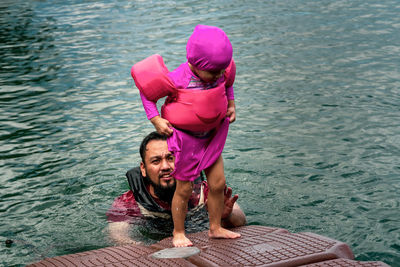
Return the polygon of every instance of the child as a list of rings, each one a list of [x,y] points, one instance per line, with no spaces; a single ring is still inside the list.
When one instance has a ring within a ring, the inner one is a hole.
[[[241,235],[221,227],[221,217],[224,199],[223,192],[225,185],[225,179],[221,154],[227,137],[229,123],[234,122],[236,117],[233,90],[233,84],[235,73],[235,67],[232,57],[232,46],[226,34],[220,29],[216,27],[203,25],[197,25],[187,44],[187,62],[179,66],[176,70],[169,72],[164,65],[160,56],[152,56],[155,61],[151,61],[144,72],[140,72],[141,62],[132,67],[132,75],[140,93],[147,116],[159,133],[169,136],[167,140],[168,148],[175,155],[175,169],[171,174],[176,180],[176,190],[173,198],[171,211],[174,223],[173,246],[178,247],[193,246],[192,242],[186,237],[184,225],[187,209],[188,200],[192,192],[193,181],[198,177],[201,170],[205,170],[209,187],[208,200],[208,208],[210,229],[208,234],[212,238],[237,238]],[[165,95],[169,96],[162,108],[162,116],[160,117],[156,105],[157,100]],[[150,72],[156,69],[153,65],[160,65],[161,71],[166,75],[159,75],[161,79],[155,79]],[[152,80],[163,80],[160,85],[139,81],[147,75]],[[147,91],[141,87],[148,87]]]

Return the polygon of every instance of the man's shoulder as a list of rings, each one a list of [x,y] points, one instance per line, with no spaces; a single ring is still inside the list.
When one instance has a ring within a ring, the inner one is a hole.
[[[132,191],[131,189],[120,196],[115,200],[113,205],[119,206],[117,205],[122,204],[125,206],[126,206],[125,204],[131,205],[136,204],[136,201]]]
[[[109,221],[116,222],[121,221],[125,221],[132,217],[141,216],[141,212],[139,207],[131,190],[130,190],[115,199],[111,207],[107,212],[106,214]]]
[[[139,166],[135,167],[134,167],[130,169],[126,172],[126,175],[127,177],[130,176],[140,177],[141,171]]]
[[[142,189],[142,183],[143,176],[142,178],[140,167],[136,167],[132,168],[126,172],[126,178],[127,178],[130,189],[134,192],[138,190],[138,189]]]

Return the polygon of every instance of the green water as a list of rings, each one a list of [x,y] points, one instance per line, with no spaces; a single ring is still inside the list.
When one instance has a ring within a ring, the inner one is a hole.
[[[237,121],[232,125],[224,152],[227,181],[240,196],[239,202],[250,223],[285,228],[292,232],[309,231],[349,243],[357,260],[378,260],[400,267],[400,34],[400,2],[387,0],[379,1],[205,1],[15,1],[0,2],[0,264],[6,266],[23,265],[43,258],[111,246],[104,229],[107,225],[105,213],[115,198],[128,189],[124,173],[139,163],[138,147],[141,139],[153,128],[145,117],[138,93],[130,76],[130,67],[136,62],[154,53],[161,54],[171,71],[185,60],[185,43],[195,25],[200,23],[221,26],[232,40],[237,68],[235,87]],[[140,228],[134,234],[151,243],[152,237]],[[5,245],[6,238],[16,241],[10,248]]]

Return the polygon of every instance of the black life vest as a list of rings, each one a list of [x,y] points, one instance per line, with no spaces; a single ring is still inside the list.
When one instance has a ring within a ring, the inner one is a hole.
[[[130,189],[132,190],[135,200],[139,204],[145,209],[151,213],[164,213],[171,214],[171,211],[163,208],[155,201],[148,191],[145,183],[144,178],[141,173],[140,167],[136,167],[129,170],[126,174]],[[197,193],[200,194],[202,190],[201,182],[205,180],[202,171],[201,174],[194,182],[195,186],[194,187],[195,192],[197,188]],[[189,202],[188,207],[189,210],[193,209],[196,207]]]
[[[136,167],[129,170],[126,174],[128,180],[129,186],[132,191],[136,201],[137,202],[148,211],[155,212],[170,213],[170,211],[163,208],[155,201],[148,191],[144,182],[144,178],[141,173],[140,167]]]

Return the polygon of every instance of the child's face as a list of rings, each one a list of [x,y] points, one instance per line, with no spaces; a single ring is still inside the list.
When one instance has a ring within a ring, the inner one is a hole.
[[[192,65],[190,65],[191,68],[194,73],[203,81],[208,83],[217,81],[224,73],[225,71],[225,69],[220,70],[216,71],[207,71],[201,70],[197,68]]]

